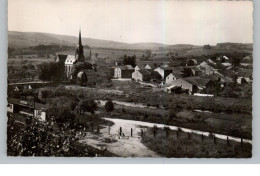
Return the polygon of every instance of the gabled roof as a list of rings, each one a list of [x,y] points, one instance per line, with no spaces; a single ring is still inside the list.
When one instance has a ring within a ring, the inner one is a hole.
[[[122,70],[133,70],[133,69],[132,65],[131,67],[128,65],[125,65],[121,66],[117,66],[117,68],[120,68]]]
[[[151,75],[151,73],[145,69],[140,69],[142,70],[137,70],[143,75]]]
[[[135,69],[131,66],[133,65],[124,65],[129,69]]]
[[[206,86],[206,84],[211,80],[209,79],[205,79],[197,77],[186,77],[188,78],[183,78],[184,80],[194,85],[199,86]]]
[[[151,69],[155,69],[155,66],[152,64],[145,64],[145,68],[148,69],[147,67],[150,67]]]
[[[141,64],[137,64],[135,68],[139,67],[137,68],[141,69],[145,69],[145,65]]]
[[[180,78],[182,78],[180,75],[172,72],[173,73],[171,73],[166,77],[169,77],[171,75],[177,79]]]
[[[215,69],[206,62],[204,61],[198,66],[204,68],[204,69],[213,70]]]
[[[67,57],[65,63],[66,64],[72,64],[77,60],[75,56],[76,55],[67,55]]]

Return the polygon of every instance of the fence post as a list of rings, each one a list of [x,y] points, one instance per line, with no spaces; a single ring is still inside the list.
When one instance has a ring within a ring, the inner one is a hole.
[[[133,129],[131,127],[131,138],[133,135]]]
[[[141,128],[141,137],[143,137],[143,130]]]
[[[108,133],[110,136],[110,126],[108,126]]]
[[[156,135],[156,131],[154,126],[153,134],[154,132],[153,136],[154,134],[154,138]]]
[[[216,144],[216,138],[214,134],[214,144]]]
[[[190,141],[190,133],[188,133],[188,137]]]
[[[119,134],[121,137],[122,130],[121,126],[119,130]]]
[[[168,132],[167,128],[165,132],[166,134],[166,138],[168,138]]]
[[[229,137],[227,135],[227,145],[229,145]]]
[[[203,136],[204,138],[203,133],[201,137],[203,143]]]
[[[177,138],[178,140],[179,135],[178,130],[176,133]]]

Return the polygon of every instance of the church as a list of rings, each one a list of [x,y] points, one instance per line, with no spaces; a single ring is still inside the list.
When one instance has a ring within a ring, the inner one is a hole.
[[[84,52],[81,37],[81,31],[79,31],[79,39],[77,47],[74,55],[69,55],[59,54],[56,60],[56,62],[60,62],[64,63],[65,69],[65,78],[67,79],[71,79],[71,75],[73,66],[74,65],[78,62],[86,62],[86,57],[84,56]]]

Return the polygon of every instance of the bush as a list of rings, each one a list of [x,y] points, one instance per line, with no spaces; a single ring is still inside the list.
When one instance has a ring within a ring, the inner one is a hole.
[[[112,112],[114,109],[114,105],[112,101],[110,100],[108,100],[105,105],[105,110],[108,112]]]

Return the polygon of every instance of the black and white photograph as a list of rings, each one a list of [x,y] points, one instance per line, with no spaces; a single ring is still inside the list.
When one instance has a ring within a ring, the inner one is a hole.
[[[94,157],[169,158],[218,158],[252,158],[252,94],[253,72],[253,1],[203,0],[188,1],[166,0],[8,0],[8,51],[7,68],[8,72],[7,83],[7,149],[6,153],[8,157]]]

